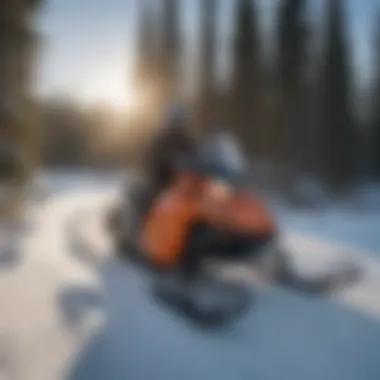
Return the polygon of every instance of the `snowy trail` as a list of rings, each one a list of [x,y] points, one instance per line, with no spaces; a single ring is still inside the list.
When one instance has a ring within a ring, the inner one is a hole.
[[[21,380],[49,380],[60,379],[59,373],[64,368],[86,338],[92,328],[98,324],[97,320],[92,321],[89,315],[83,317],[83,325],[73,326],[69,324],[65,315],[65,308],[76,309],[76,305],[63,305],[63,298],[68,298],[68,303],[72,303],[76,300],[70,300],[70,289],[78,289],[85,294],[82,298],[89,294],[96,294],[101,291],[96,273],[78,264],[70,254],[66,233],[66,224],[76,212],[83,199],[91,203],[91,194],[66,195],[54,197],[32,213],[33,229],[19,243],[18,249],[19,261],[12,267],[1,270],[0,281],[0,302],[1,306],[0,327],[0,345],[6,345],[1,348],[7,352],[7,363],[0,370],[5,372],[4,379]]]
[[[114,260],[101,221],[101,211],[105,209],[114,191],[106,186],[97,186],[94,179],[78,180],[73,188],[66,177],[62,182],[68,184],[32,211],[33,227],[20,242],[18,259],[12,265],[0,266],[0,300],[2,307],[0,318],[0,379],[33,380],[168,379],[279,379],[353,379],[379,380],[380,376],[378,353],[380,346],[380,262],[363,252],[348,252],[365,266],[366,275],[362,282],[329,300],[310,299],[278,289],[267,289],[259,296],[256,306],[246,318],[229,330],[216,334],[205,334],[160,308],[148,296],[149,279],[140,273]],[[305,271],[317,266],[323,268],[328,261],[346,257],[347,251],[338,246],[295,234],[284,236],[288,245],[294,249],[297,265]]]
[[[277,289],[269,289],[260,295],[254,308],[242,321],[230,329],[219,334],[205,334],[163,309],[159,308],[149,296],[149,280],[132,268],[112,262],[106,263],[101,270],[106,291],[108,317],[104,330],[92,340],[70,373],[69,380],[78,380],[111,378],[116,380],[129,378],[144,379],[164,378],[169,379],[250,379],[254,378],[277,379],[353,379],[379,380],[380,376],[380,365],[378,359],[378,350],[380,346],[380,330],[378,302],[380,295],[380,264],[363,252],[348,252],[340,247],[295,235],[287,235],[285,239],[289,247],[293,248],[297,264],[301,269],[310,271],[317,266],[322,269],[330,262],[350,254],[357,258],[365,268],[366,275],[361,283],[337,295],[335,299],[309,299]],[[100,237],[101,233],[94,231],[88,235]],[[94,223],[93,228],[100,227]]]

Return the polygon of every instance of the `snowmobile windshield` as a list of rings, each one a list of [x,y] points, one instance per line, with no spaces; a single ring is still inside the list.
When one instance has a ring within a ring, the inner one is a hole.
[[[246,177],[247,171],[247,163],[243,154],[236,140],[232,135],[225,132],[220,132],[206,140],[200,149],[197,166],[198,170],[210,176],[221,179],[233,182],[240,182]]]

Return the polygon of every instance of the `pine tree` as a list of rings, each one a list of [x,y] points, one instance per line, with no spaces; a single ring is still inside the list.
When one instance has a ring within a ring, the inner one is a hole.
[[[216,30],[216,24],[217,4],[216,0],[202,1],[201,16],[201,31],[200,35],[201,53],[200,76],[199,107],[199,120],[198,122],[200,130],[203,131],[207,128],[209,128],[211,124],[216,123],[215,116],[216,99],[215,70],[215,62]]]
[[[31,78],[34,56],[38,41],[38,36],[31,26],[30,19],[33,17],[37,7],[42,5],[43,0],[17,0],[19,1],[6,0],[2,6],[2,10],[0,16],[0,31],[1,39],[0,46],[2,58],[0,64],[0,90],[1,94],[0,98],[0,134],[4,133],[2,141],[9,141],[10,145],[17,144],[17,150],[22,151],[27,154],[30,147],[31,139],[35,131],[31,127],[32,116],[35,114],[34,109],[34,102],[30,95]],[[32,161],[32,157],[29,157],[29,161]]]
[[[16,187],[11,196],[18,198],[29,177],[32,169],[37,164],[37,125],[33,121],[36,115],[33,100],[29,94],[31,69],[33,58],[33,52],[38,38],[31,28],[29,20],[38,6],[42,4],[42,0],[6,0],[2,2],[0,16],[0,71],[0,169],[2,180],[7,180]],[[8,204],[12,204],[11,199]]]
[[[180,21],[180,0],[163,0],[163,11],[162,24],[163,28],[162,39],[160,49],[161,72],[163,85],[162,88],[163,98],[164,102],[170,101],[179,89],[180,75],[181,38],[179,25]]]
[[[280,166],[279,177],[282,173],[281,184],[287,186],[291,186],[302,161],[302,148],[305,124],[305,119],[303,114],[304,104],[304,77],[306,65],[306,29],[305,18],[306,5],[304,0],[282,0],[279,10],[278,17],[277,42],[278,46],[275,75],[277,91],[277,112],[278,116],[272,136],[272,144],[273,154]]]
[[[138,54],[136,80],[142,84],[152,81],[157,72],[158,59],[157,54],[158,53],[157,44],[156,16],[152,7],[151,1],[144,0],[139,3],[140,15],[138,35]]]
[[[372,127],[370,133],[371,140],[369,144],[371,148],[371,169],[372,169],[376,179],[380,179],[380,25],[378,22],[377,27],[377,33],[375,41],[375,64],[374,66],[376,71],[375,86],[373,90],[372,117]],[[377,18],[380,22],[380,11]]]
[[[240,139],[244,148],[253,155],[258,154],[260,147],[260,137],[261,133],[260,129],[258,113],[259,112],[258,101],[260,94],[260,54],[258,44],[258,30],[256,12],[256,4],[250,0],[238,0],[236,3],[235,35],[233,51],[233,69],[231,98],[232,114],[232,127],[236,134]]]
[[[321,84],[322,88],[321,99],[321,152],[323,164],[323,174],[332,190],[339,191],[343,190],[355,180],[356,158],[356,144],[358,137],[352,113],[350,74],[350,64],[345,32],[344,4],[343,0],[329,0],[327,4],[326,17],[327,21],[324,52],[322,63]]]

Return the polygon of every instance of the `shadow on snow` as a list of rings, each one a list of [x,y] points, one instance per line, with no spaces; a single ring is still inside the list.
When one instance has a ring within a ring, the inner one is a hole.
[[[77,359],[66,379],[71,380],[101,380],[109,378],[114,380],[163,378],[167,380],[204,378],[217,379],[253,379],[334,380],[338,379],[353,380],[359,379],[374,380],[380,379],[380,363],[378,359],[378,350],[380,339],[380,324],[329,300],[310,298],[278,289],[271,289],[260,294],[253,309],[238,323],[222,331],[208,333],[188,324],[159,305],[149,294],[150,281],[147,275],[130,266],[120,264],[114,259],[100,265],[94,258],[96,254],[87,246],[72,238],[73,253],[86,265],[99,272],[105,289],[104,303],[100,301],[100,295],[84,289],[68,289],[60,295],[60,305],[68,322],[75,324],[89,307],[105,308],[106,314],[106,324],[103,330],[91,339],[84,351]]]

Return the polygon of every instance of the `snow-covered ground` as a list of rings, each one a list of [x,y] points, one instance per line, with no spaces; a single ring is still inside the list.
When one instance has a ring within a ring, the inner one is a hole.
[[[206,333],[186,323],[157,304],[149,295],[149,277],[115,260],[102,221],[103,213],[121,181],[115,174],[77,173],[41,176],[46,199],[37,198],[30,204],[29,221],[23,231],[4,234],[4,248],[0,255],[0,379],[27,380],[174,379],[271,379],[380,380],[380,363],[378,359],[380,344],[380,265],[379,212],[361,213],[338,209],[317,214],[297,213],[281,207],[277,208],[284,231],[284,243],[293,251],[298,267],[307,271],[326,266],[332,260],[352,258],[364,267],[365,275],[361,282],[329,299],[309,298],[280,289],[267,288],[258,296],[255,307],[238,323],[225,331]]]
[[[348,246],[352,248],[369,250],[373,255],[380,254],[380,211],[380,186],[372,186],[359,193],[356,197],[332,204],[324,207],[316,208],[313,212],[302,210],[297,211],[291,208],[278,203],[274,203],[274,210],[276,211],[284,230],[314,237]]]

